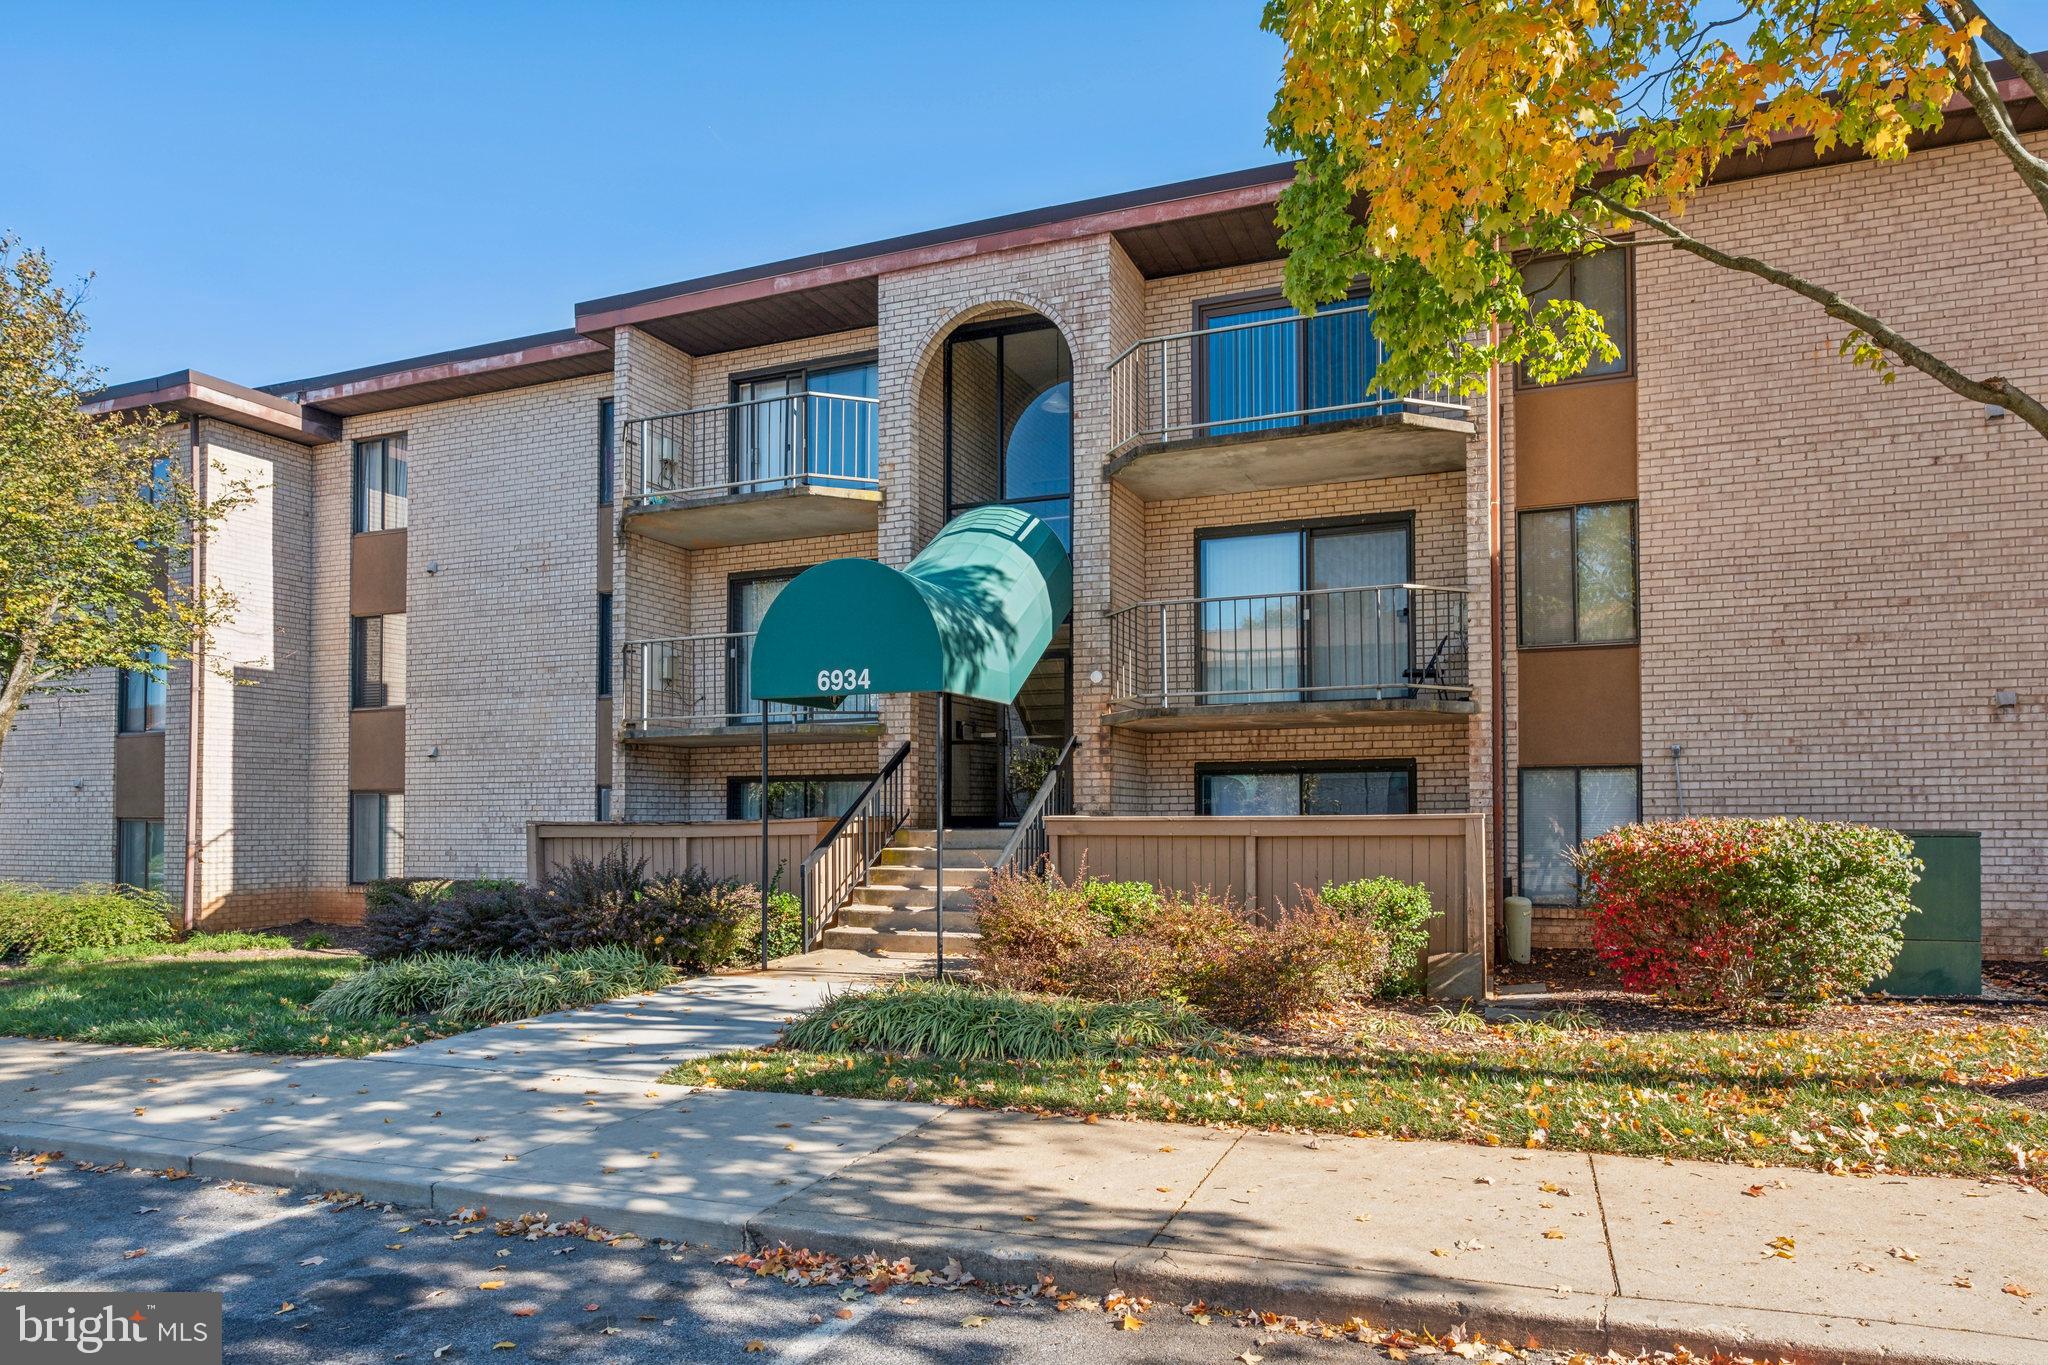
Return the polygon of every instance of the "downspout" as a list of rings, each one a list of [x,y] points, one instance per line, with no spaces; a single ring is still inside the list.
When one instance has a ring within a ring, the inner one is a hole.
[[[185,803],[185,847],[181,901],[183,928],[189,933],[196,929],[199,909],[200,821],[203,708],[203,679],[205,668],[205,636],[203,628],[195,631],[188,662],[189,705]],[[200,452],[201,421],[196,415],[190,419],[189,444],[195,504],[204,505],[206,463]],[[191,527],[190,573],[193,590],[202,589],[205,579],[203,520],[195,520]]]
[[[1492,861],[1497,873],[1489,893],[1494,909],[1494,954],[1497,961],[1505,958],[1503,913],[1507,881],[1505,857],[1506,772],[1506,737],[1504,681],[1504,600],[1502,466],[1501,420],[1504,407],[1500,363],[1495,359],[1488,375],[1487,453],[1489,488],[1488,548],[1489,560],[1491,662],[1492,821],[1491,826]],[[1490,343],[1497,349],[1500,336],[1497,321],[1490,329]]]

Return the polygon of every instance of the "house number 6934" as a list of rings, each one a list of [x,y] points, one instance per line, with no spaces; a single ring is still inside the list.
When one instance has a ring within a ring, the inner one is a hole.
[[[817,688],[820,694],[835,695],[865,690],[870,686],[870,672],[867,668],[857,669],[821,669],[817,676]]]

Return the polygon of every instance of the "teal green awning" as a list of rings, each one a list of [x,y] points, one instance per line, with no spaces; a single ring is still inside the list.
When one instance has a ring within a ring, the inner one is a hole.
[[[763,617],[752,653],[750,694],[757,700],[830,707],[852,694],[941,693],[1012,703],[1072,606],[1072,566],[1066,550],[1052,529],[1025,510],[989,505],[959,515],[903,570],[862,559],[836,559],[807,569],[781,590]]]

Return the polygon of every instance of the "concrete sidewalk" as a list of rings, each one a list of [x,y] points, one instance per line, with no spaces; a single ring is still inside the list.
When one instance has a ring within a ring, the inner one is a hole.
[[[1850,1361],[2037,1362],[2048,1358],[2048,1198],[2025,1188],[1926,1178],[1848,1179],[1769,1169],[1115,1122],[1091,1123],[909,1104],[695,1090],[631,1079],[366,1060],[270,1059],[0,1039],[0,1146],[277,1184],[351,1190],[400,1204],[589,1216],[607,1227],[728,1248],[784,1241],[823,1250],[901,1252],[934,1264],[950,1254],[987,1279],[1022,1280],[1042,1270],[1081,1290],[1119,1286],[1170,1303],[1190,1300],[1441,1329],[1462,1322],[1492,1334],[1588,1348],[1687,1345]]]

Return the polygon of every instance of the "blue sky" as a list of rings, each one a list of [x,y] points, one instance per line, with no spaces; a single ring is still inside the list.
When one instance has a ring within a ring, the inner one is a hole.
[[[1271,161],[1263,126],[1279,68],[1279,43],[1257,30],[1258,0],[754,0],[748,4],[500,1],[496,3],[124,4],[14,0],[0,42],[0,227],[47,251],[66,277],[92,272],[89,357],[115,382],[187,367],[261,384],[570,325],[574,301],[866,240]],[[2032,48],[2048,47],[2048,3],[2002,0],[1993,9]]]
[[[11,4],[0,49],[0,227],[49,252],[64,275],[91,273],[89,357],[115,382],[190,366],[245,383],[265,383],[570,325],[575,300],[985,216],[1268,162],[1263,123],[1277,77],[1280,46],[1257,29],[1257,0],[907,3],[758,0],[748,4],[499,3],[410,5],[48,4]]]

